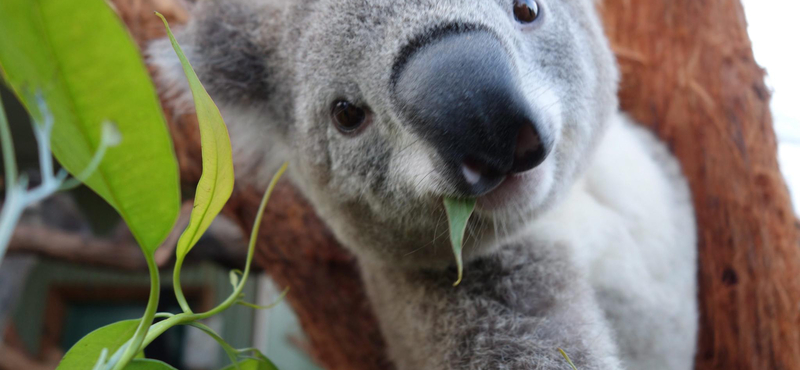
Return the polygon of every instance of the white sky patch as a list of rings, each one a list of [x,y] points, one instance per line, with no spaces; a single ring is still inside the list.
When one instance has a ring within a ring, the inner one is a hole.
[[[749,26],[748,31],[751,38],[756,59],[761,66],[767,69],[767,85],[773,90],[772,107],[776,130],[779,141],[779,162],[792,194],[796,213],[800,213],[800,45],[797,39],[800,34],[800,24],[795,17],[800,11],[800,2],[783,0],[742,0]]]

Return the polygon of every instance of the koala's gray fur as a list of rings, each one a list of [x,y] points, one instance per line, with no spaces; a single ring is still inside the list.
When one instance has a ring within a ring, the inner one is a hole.
[[[591,0],[539,0],[544,15],[535,26],[520,28],[512,14],[513,0],[224,0],[197,4],[192,22],[177,35],[204,84],[220,106],[230,129],[239,179],[264,184],[281,162],[291,160],[290,176],[343,243],[358,255],[367,289],[397,369],[568,369],[557,348],[565,349],[580,369],[646,369],[687,370],[692,367],[697,326],[695,228],[691,199],[677,163],[651,134],[633,125],[616,110],[617,69]],[[441,197],[460,195],[440,167],[437,151],[406,124],[391,100],[392,67],[411,43],[422,43],[445,26],[454,31],[482,28],[498,38],[507,52],[528,103],[543,117],[542,127],[557,143],[546,161],[520,178],[514,201],[495,208],[479,206],[470,222],[464,253],[466,262],[463,284],[452,288],[455,274]],[[161,86],[188,104],[188,90],[177,59],[164,39],[149,47],[150,61],[160,67]],[[371,108],[371,123],[357,135],[343,135],[330,123],[330,104],[338,98]]]

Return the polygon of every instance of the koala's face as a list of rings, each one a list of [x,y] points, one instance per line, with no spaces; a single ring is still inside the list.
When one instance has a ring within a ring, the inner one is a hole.
[[[471,220],[464,252],[467,257],[481,253],[521,230],[527,222],[541,215],[568,190],[585,163],[591,159],[592,149],[616,105],[616,68],[590,0],[319,0],[310,2],[290,2],[280,13],[280,39],[266,69],[281,75],[269,77],[273,92],[269,102],[270,117],[284,117],[287,122],[255,122],[252,129],[275,124],[285,126],[266,145],[280,145],[291,165],[292,178],[343,242],[363,257],[389,260],[394,263],[426,265],[452,261],[446,216],[442,205],[443,197],[477,197],[476,213]],[[237,111],[235,101],[228,103],[226,111]]]

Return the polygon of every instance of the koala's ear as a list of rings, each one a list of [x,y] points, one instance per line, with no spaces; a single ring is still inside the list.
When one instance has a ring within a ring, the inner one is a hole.
[[[192,11],[191,21],[184,27],[175,29],[175,36],[204,86],[217,103],[229,105],[244,105],[266,101],[273,90],[270,81],[270,64],[279,39],[277,10],[251,0],[227,0],[223,1],[199,1]],[[157,67],[156,82],[163,94],[179,109],[191,106],[192,97],[181,65],[167,37],[153,41],[146,49],[147,63]]]

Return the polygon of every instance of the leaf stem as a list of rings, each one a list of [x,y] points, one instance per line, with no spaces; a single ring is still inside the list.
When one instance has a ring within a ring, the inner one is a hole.
[[[278,181],[285,171],[289,163],[284,163],[283,165],[274,176],[270,184],[261,201],[251,234],[249,243],[245,269],[241,279],[231,295],[223,302],[216,307],[204,313],[184,313],[171,316],[164,320],[153,325],[147,334],[141,347],[144,348],[171,327],[178,325],[182,325],[207,318],[215,315],[227,309],[238,301],[241,293],[244,288],[251,266],[258,234],[265,209],[269,199]]]
[[[145,256],[150,274],[151,286],[150,294],[145,312],[137,329],[130,343],[125,349],[120,359],[113,367],[114,370],[122,370],[144,346],[142,345],[146,338],[156,313],[158,305],[160,292],[160,282],[158,268],[154,260],[153,254],[145,253]]]
[[[284,290],[275,301],[265,306],[261,306],[247,302],[241,300],[237,301],[237,304],[258,310],[266,310],[271,309],[281,303],[289,291],[289,287],[284,289]]]
[[[212,310],[202,313],[182,313],[173,315],[169,313],[155,313],[155,306],[150,313],[150,305],[145,315],[149,323],[157,316],[165,319],[150,326],[149,330],[146,330],[143,340],[139,339],[141,324],[133,338],[124,345],[112,356],[110,363],[115,363],[116,358],[120,358],[122,348],[125,348],[123,355],[128,354],[132,355],[147,347],[150,343],[172,327],[179,325],[189,325],[195,322],[215,315],[227,309],[238,301],[247,279],[252,261],[258,234],[265,209],[269,199],[278,181],[287,168],[288,163],[284,163],[273,178],[261,201],[251,234],[245,270],[242,274],[242,278],[238,283],[233,292],[226,300]],[[154,278],[151,271],[151,282],[155,281],[154,290],[158,293],[158,277],[157,270]],[[120,370],[124,368],[121,358],[115,365],[114,370]],[[152,255],[148,259],[148,266],[154,265]],[[131,357],[122,357],[129,361]]]
[[[261,227],[261,220],[264,216],[264,211],[267,207],[267,203],[272,192],[289,164],[284,163],[272,179],[263,198],[261,198],[261,203],[258,207],[258,213],[253,224],[253,229],[250,233],[250,242],[247,248],[247,260],[244,266],[244,271],[238,285],[228,298],[218,306],[205,313],[198,314],[201,320],[215,315],[227,309],[236,302],[244,289],[244,285],[247,281],[247,277],[250,273],[250,267],[253,263],[253,255],[255,254],[256,244],[258,240],[258,231]]]
[[[180,281],[181,274],[181,270],[184,258],[179,254],[176,259],[173,271],[173,289],[177,300],[183,312],[189,314],[193,314],[193,312],[188,304],[184,295],[182,289]]]
[[[13,142],[9,126],[2,103],[0,101],[0,142],[2,145],[2,151],[5,174],[4,183],[6,196],[0,216],[0,261],[4,257],[5,251],[14,229],[24,207],[21,203],[21,199],[16,193],[20,191],[17,181],[17,171],[15,154]],[[24,191],[24,187],[20,190]]]
[[[23,195],[27,184],[27,180],[23,176],[18,183],[12,184],[6,184],[7,188],[7,195],[0,214],[0,262],[2,260],[17,223],[25,208],[24,199]]]
[[[41,118],[40,122],[34,124],[34,134],[37,140],[40,168],[42,176],[40,188],[48,188],[52,186],[51,182],[54,180],[54,167],[52,159],[52,155],[50,149],[50,136],[52,128],[54,124],[54,119],[42,96],[37,93],[36,100]]]
[[[232,305],[235,304],[244,288],[247,279],[251,268],[255,247],[257,241],[261,223],[268,201],[278,181],[287,168],[288,163],[284,163],[273,177],[266,192],[262,198],[254,224],[251,232],[248,249],[245,268],[238,285],[232,294],[221,304],[215,308],[207,312],[199,315],[203,318],[209,317],[223,311]]]
[[[10,199],[17,181],[17,171],[15,153],[12,135],[11,134],[10,129],[2,102],[0,102],[0,141],[2,144],[2,151],[5,174],[4,183],[6,194],[6,200]]]
[[[195,322],[186,324],[196,328],[202,331],[208,335],[213,339],[221,346],[228,356],[230,360],[236,369],[239,369],[238,360],[238,353],[240,352],[235,349],[229,344],[211,328],[201,323]]]

